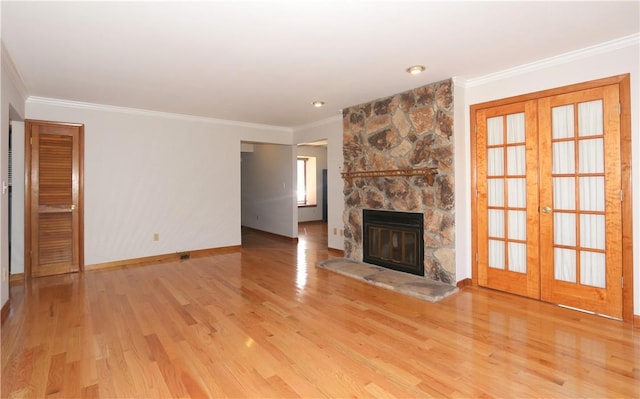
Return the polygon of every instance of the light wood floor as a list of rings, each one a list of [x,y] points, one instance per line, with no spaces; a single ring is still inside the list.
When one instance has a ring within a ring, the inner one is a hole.
[[[185,261],[37,279],[29,285],[11,287],[13,311],[2,327],[2,397],[98,397],[102,398],[227,397],[414,397],[513,398],[640,397],[640,332],[623,323],[493,291],[469,287],[438,303],[428,303],[314,267],[316,261],[328,258],[325,225],[303,224],[299,246],[247,231],[241,251]]]

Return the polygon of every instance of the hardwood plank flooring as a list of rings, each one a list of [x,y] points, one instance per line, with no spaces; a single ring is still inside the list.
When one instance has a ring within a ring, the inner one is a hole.
[[[299,245],[250,231],[243,233],[243,248],[235,252],[184,261],[40,278],[11,287],[12,310],[2,328],[2,398],[60,397],[113,398],[224,397],[284,398],[349,397],[419,397],[486,398],[543,397],[566,398],[587,397],[640,398],[640,331],[624,323],[494,291],[469,287],[437,303],[428,303],[314,267],[316,262],[332,256],[326,248],[326,224],[301,224]]]

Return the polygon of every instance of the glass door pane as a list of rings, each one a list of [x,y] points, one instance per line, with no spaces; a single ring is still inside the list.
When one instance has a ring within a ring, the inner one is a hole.
[[[559,106],[552,109],[552,167],[554,227],[554,275],[557,280],[601,287],[605,287],[604,274],[604,256],[596,256],[605,252],[604,177],[603,102],[599,100]]]
[[[519,273],[527,273],[526,220],[526,207],[527,199],[526,176],[525,116],[524,111],[503,116],[488,118],[487,123],[487,166],[486,175],[488,179],[488,203],[489,207],[487,212],[489,243],[489,267]]]

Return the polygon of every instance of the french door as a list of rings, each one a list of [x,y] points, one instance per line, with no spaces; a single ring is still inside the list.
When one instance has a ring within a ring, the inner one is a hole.
[[[533,298],[539,298],[540,284],[539,256],[538,193],[537,160],[538,156],[537,101],[529,101],[494,108],[479,110],[477,114],[478,139],[477,143],[478,197],[478,208],[480,213],[478,235],[479,284],[485,286]]]
[[[477,110],[475,116],[477,130],[475,155],[477,179],[476,226],[477,273],[479,285],[615,317],[622,318],[622,203],[619,92],[619,85],[609,85]]]

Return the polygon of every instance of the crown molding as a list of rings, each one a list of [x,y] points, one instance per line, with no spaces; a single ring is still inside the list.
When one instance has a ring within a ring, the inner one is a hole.
[[[455,76],[451,78],[451,80],[454,86],[462,87],[463,89],[467,87],[467,82],[469,82],[465,79],[460,77]]]
[[[25,100],[28,98],[28,93],[27,86],[22,76],[17,69],[10,54],[6,48],[4,42],[0,42],[1,59],[2,65],[2,69],[7,71],[17,90],[21,97]]]
[[[573,61],[590,57],[620,49],[633,46],[640,44],[640,33],[634,33],[634,34],[622,37],[606,42],[558,55],[518,66],[493,73],[477,77],[469,78],[463,81],[459,80],[457,83],[466,88],[478,86],[492,82],[540,70],[557,65],[565,64]]]
[[[296,126],[292,128],[293,133],[303,130],[309,129],[326,125],[337,122],[338,121],[342,121],[343,117],[341,112],[340,115],[338,115],[321,120],[302,125]]]
[[[187,121],[247,128],[284,132],[291,133],[293,129],[286,127],[237,121],[190,115],[140,109],[91,103],[35,96],[29,96],[26,101],[27,103],[74,108],[106,112],[115,112],[141,116],[166,118]]]

